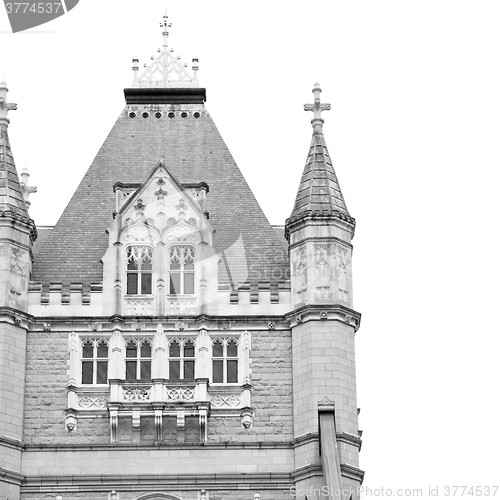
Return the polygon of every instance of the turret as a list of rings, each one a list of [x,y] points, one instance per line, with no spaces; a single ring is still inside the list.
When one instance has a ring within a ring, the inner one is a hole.
[[[11,150],[8,135],[8,112],[16,109],[18,105],[7,102],[8,87],[3,81],[0,85],[0,466],[4,472],[0,477],[0,489],[5,498],[20,498],[20,482],[26,352],[26,340],[29,318],[27,311],[27,298],[28,286],[31,270],[31,249],[36,236],[36,229],[34,223],[30,218]]]
[[[292,213],[284,226],[289,244],[293,311],[288,316],[291,324],[294,374],[293,384],[295,452],[296,484],[298,497],[309,488],[327,488],[329,498],[357,498],[356,487],[362,482],[363,472],[358,469],[358,454],[361,443],[358,433],[354,348],[354,335],[359,325],[361,315],[352,309],[352,241],[356,223],[348,210],[324,139],[322,111],[330,110],[330,104],[321,103],[319,83],[314,85],[314,103],[305,105],[303,109],[314,112],[312,140]]]

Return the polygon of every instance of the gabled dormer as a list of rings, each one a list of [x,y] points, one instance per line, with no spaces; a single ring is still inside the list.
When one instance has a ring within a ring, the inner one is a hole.
[[[118,183],[114,185],[116,201],[116,210],[113,222],[109,229],[109,245],[104,257],[104,292],[108,298],[106,302],[110,307],[109,314],[121,316],[155,316],[195,314],[202,313],[212,291],[217,291],[217,258],[212,246],[212,230],[205,211],[205,202],[209,189],[206,183],[182,185],[160,160],[141,185]]]

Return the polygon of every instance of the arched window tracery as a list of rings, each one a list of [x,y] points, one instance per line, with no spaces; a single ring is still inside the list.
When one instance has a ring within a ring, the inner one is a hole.
[[[195,250],[193,246],[175,245],[169,248],[169,295],[190,295],[195,293],[194,287],[195,279]]]

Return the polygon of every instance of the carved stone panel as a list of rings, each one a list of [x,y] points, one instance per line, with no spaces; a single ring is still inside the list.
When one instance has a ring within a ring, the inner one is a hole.
[[[304,245],[293,250],[291,255],[292,261],[292,288],[296,303],[301,303],[306,302],[308,280],[307,259],[307,253],[306,246]]]
[[[164,444],[173,444],[177,443],[177,434],[176,417],[164,417],[163,422],[163,440]]]
[[[131,297],[125,298],[125,307],[127,315],[138,316],[150,316],[155,314],[154,307],[154,298]]]
[[[196,297],[171,297],[167,299],[167,310],[168,314],[175,315],[187,315],[196,313]]]
[[[333,295],[332,247],[328,244],[314,244],[314,286],[315,302],[322,303],[331,302]]]
[[[335,279],[338,289],[339,299],[343,302],[350,304],[351,300],[350,292],[351,286],[351,275],[350,271],[351,267],[351,249],[337,242],[336,247]]]

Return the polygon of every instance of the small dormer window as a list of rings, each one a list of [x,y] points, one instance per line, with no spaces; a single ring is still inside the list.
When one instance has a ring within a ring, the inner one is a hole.
[[[131,295],[144,294],[152,294],[152,248],[145,246],[132,246],[127,249],[127,294]]]
[[[189,246],[174,246],[170,248],[169,255],[169,267],[170,279],[169,294],[173,295],[190,294],[194,294],[194,274],[195,270],[194,263],[194,258],[195,252],[193,247]]]

